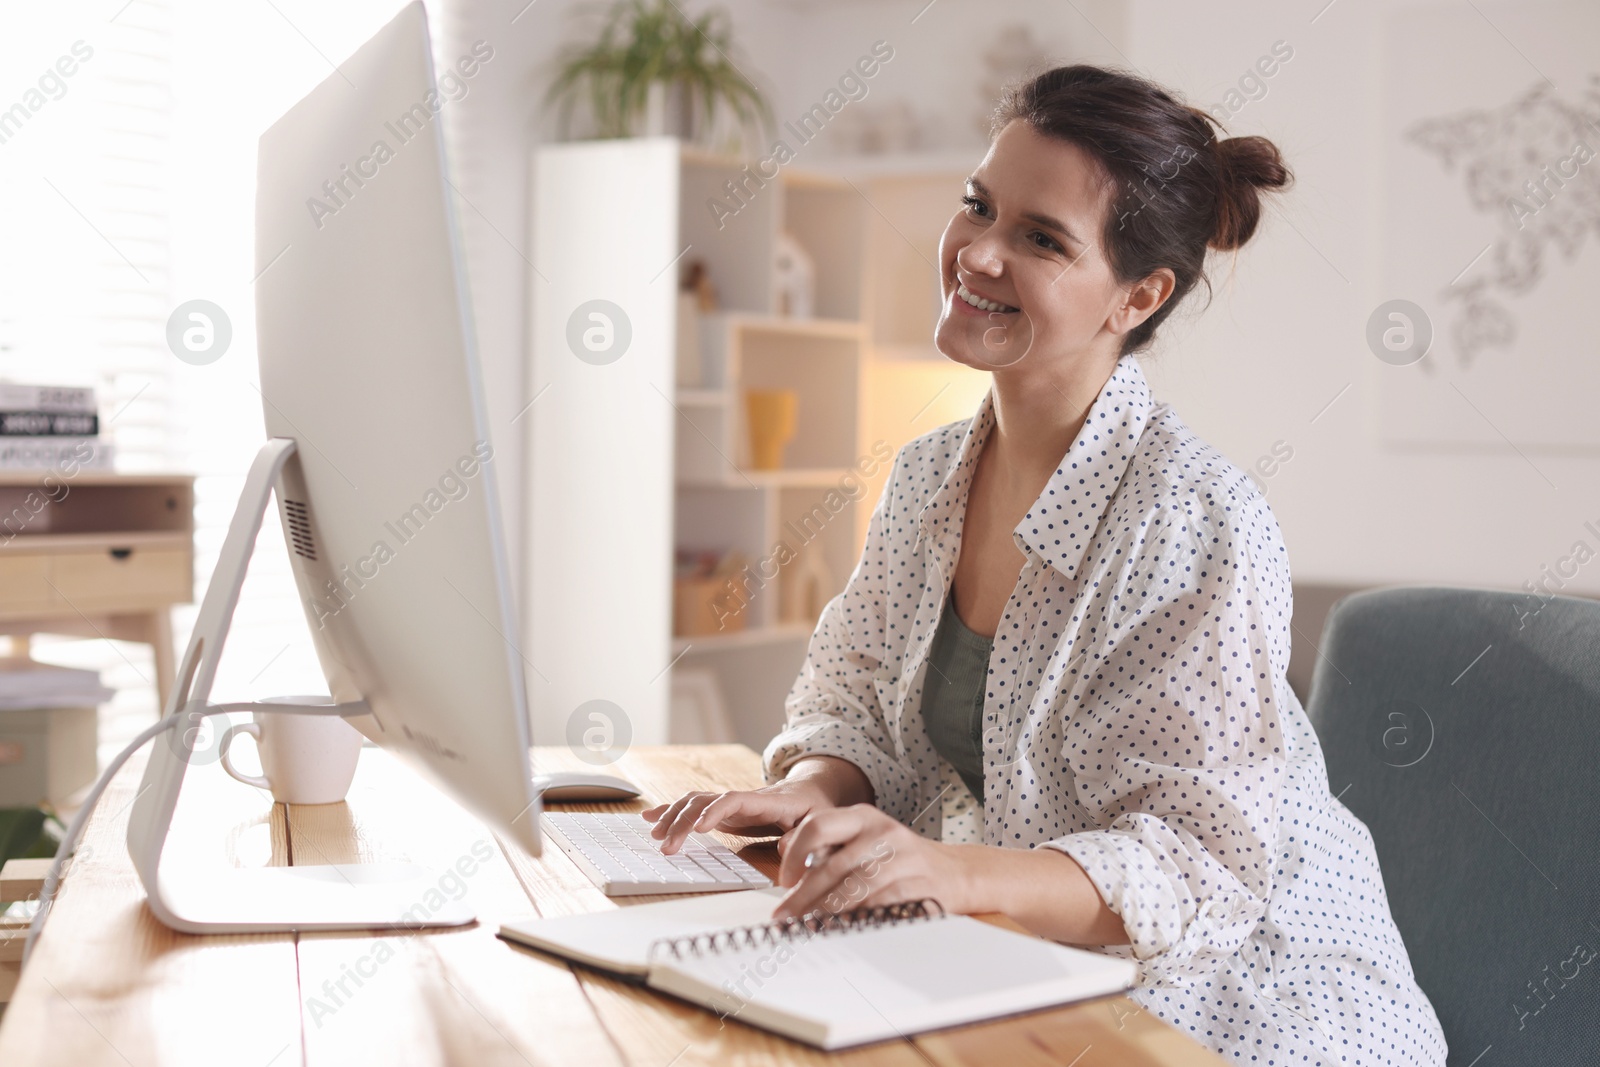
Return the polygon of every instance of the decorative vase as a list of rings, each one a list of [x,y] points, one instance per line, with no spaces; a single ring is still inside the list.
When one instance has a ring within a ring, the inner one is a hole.
[[[814,626],[833,591],[834,579],[822,556],[819,545],[804,550],[781,571],[780,602],[780,620],[787,623],[803,623]]]
[[[654,81],[647,86],[645,106],[642,118],[643,137],[658,137],[667,135],[667,85],[660,81]]]
[[[762,390],[752,389],[745,392],[747,424],[751,457],[751,467],[756,470],[769,471],[782,469],[785,445],[795,436],[797,422],[798,394],[793,390]]]

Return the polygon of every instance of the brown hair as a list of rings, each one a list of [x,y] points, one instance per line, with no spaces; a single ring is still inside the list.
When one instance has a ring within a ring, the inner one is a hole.
[[[1011,120],[1025,120],[1036,132],[1080,146],[1096,159],[1114,185],[1113,201],[1101,236],[1107,260],[1120,284],[1132,284],[1161,267],[1172,269],[1177,283],[1168,301],[1124,338],[1123,353],[1145,347],[1159,326],[1203,275],[1206,249],[1230,250],[1240,248],[1255,232],[1261,216],[1261,190],[1284,189],[1293,178],[1274,143],[1258,135],[1219,139],[1220,122],[1204,111],[1181,102],[1155,83],[1133,74],[1087,65],[1060,66],[1006,90],[990,126],[995,135]]]

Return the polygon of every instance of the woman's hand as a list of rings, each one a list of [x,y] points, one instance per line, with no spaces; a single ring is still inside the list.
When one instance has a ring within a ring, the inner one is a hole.
[[[690,833],[714,830],[751,837],[770,836],[787,833],[813,812],[831,807],[831,801],[814,782],[786,780],[757,790],[718,793],[706,792],[689,793],[674,802],[653,807],[642,812],[643,817],[654,822],[651,836],[662,841],[662,853],[676,853]]]
[[[720,793],[702,792],[689,793],[674,802],[643,810],[642,817],[655,823],[651,836],[662,841],[662,853],[675,854],[690,833],[715,830],[745,836],[758,837],[788,834],[811,813],[840,805],[872,800],[873,792],[869,780],[856,766],[842,759],[828,756],[810,756],[796,762],[782,781],[756,790]]]
[[[933,898],[949,913],[963,913],[971,910],[972,879],[967,861],[971,851],[927,839],[870,804],[859,804],[813,812],[783,843],[779,885],[792,888],[774,912],[774,919],[797,917],[815,909],[830,912]]]
[[[858,804],[815,812],[781,842],[780,886],[792,887],[774,912],[775,919],[794,918],[815,910],[835,913],[859,907],[873,907],[932,898],[949,914],[1002,912],[1042,937],[1075,945],[1126,945],[1130,941],[1121,917],[1106,905],[1093,881],[1075,859],[1055,848],[1019,848],[943,843],[925,838],[870,804]]]

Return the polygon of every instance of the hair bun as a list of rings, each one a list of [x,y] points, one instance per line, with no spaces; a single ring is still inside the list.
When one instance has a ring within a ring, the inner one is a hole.
[[[1222,139],[1215,143],[1218,178],[1216,199],[1215,228],[1208,246],[1218,250],[1231,250],[1242,246],[1254,233],[1261,218],[1261,189],[1281,189],[1289,184],[1291,176],[1276,146],[1264,137],[1249,135]]]

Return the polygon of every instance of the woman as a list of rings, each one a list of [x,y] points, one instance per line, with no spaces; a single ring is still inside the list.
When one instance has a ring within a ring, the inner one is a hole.
[[[779,917],[933,896],[952,912],[1004,912],[1042,935],[1139,961],[1138,1003],[1225,1055],[1253,1063],[1444,1064],[1445,1042],[1392,921],[1368,830],[1331,794],[1319,744],[1289,683],[1291,578],[1278,524],[1251,480],[1152,398],[1134,356],[1201,277],[1207,248],[1238,249],[1257,228],[1261,194],[1290,182],[1275,146],[1261,137],[1216,139],[1210,117],[1137,77],[1080,65],[1055,69],[1010,92],[998,110],[994,138],[940,244],[944,304],[935,339],[946,357],[993,372],[992,388],[974,417],[919,438],[900,450],[848,588],[825,608],[787,706],[788,724],[765,751],[766,787],[722,794],[694,793],[644,813],[669,853],[693,830],[783,834]]]

